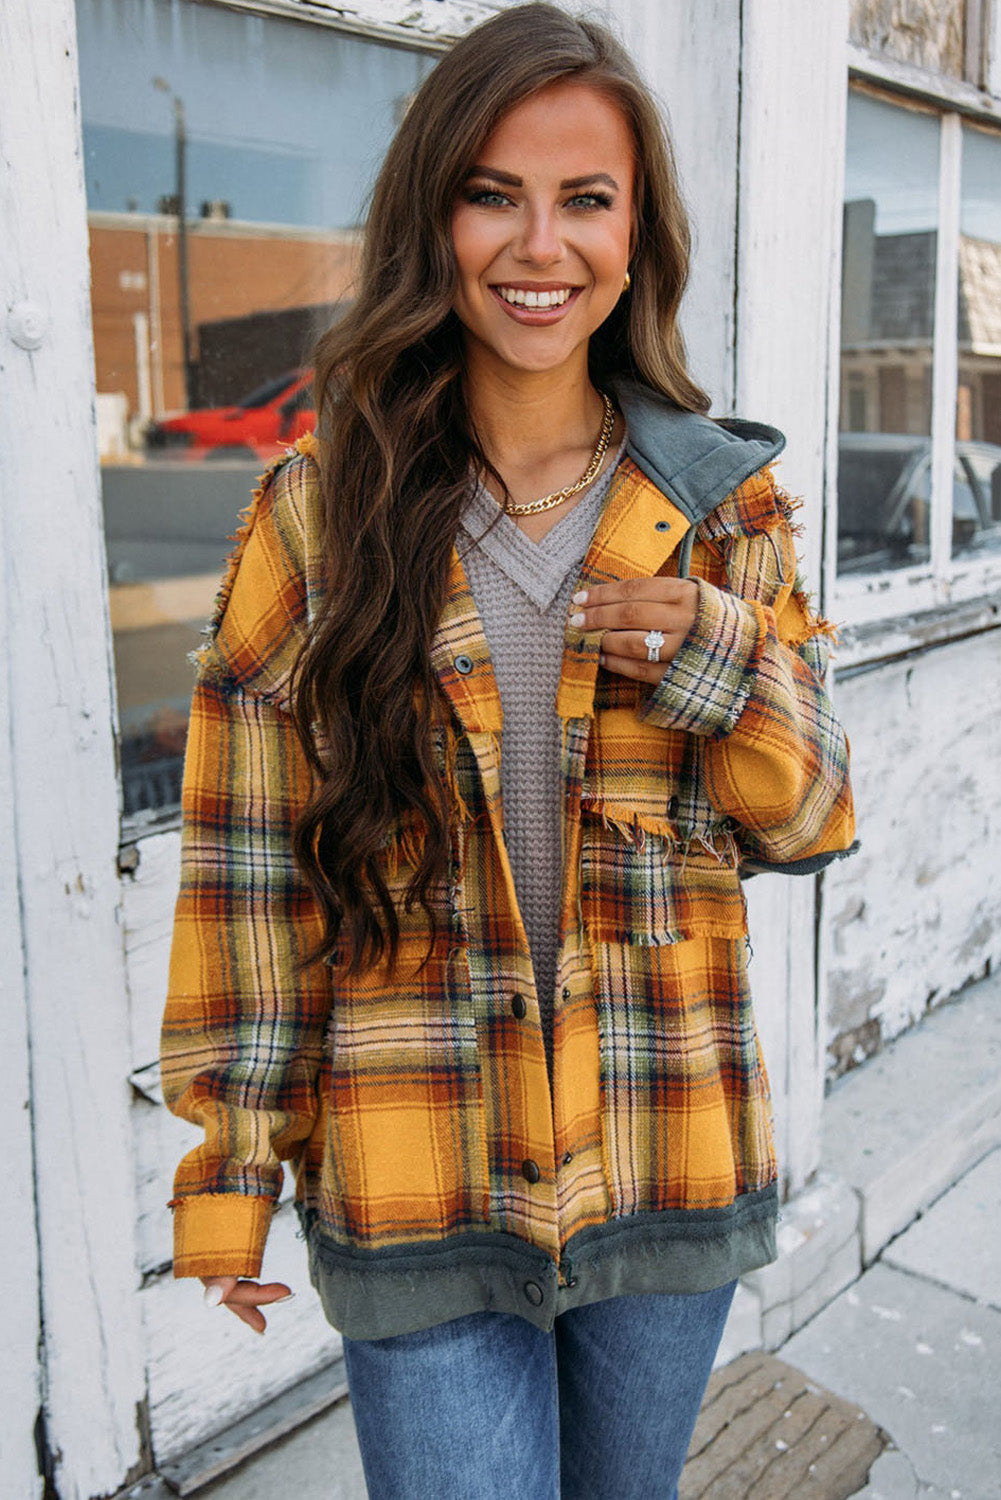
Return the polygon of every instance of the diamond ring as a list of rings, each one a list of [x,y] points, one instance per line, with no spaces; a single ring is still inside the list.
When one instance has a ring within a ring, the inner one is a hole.
[[[644,643],[647,647],[647,657],[649,661],[659,662],[661,648],[665,643],[665,636],[658,630],[651,630],[644,638]]]

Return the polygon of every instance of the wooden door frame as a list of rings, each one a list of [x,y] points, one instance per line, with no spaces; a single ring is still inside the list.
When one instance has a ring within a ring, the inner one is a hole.
[[[5,1025],[16,1029],[14,1053],[4,1056],[4,1112],[21,1103],[30,1084],[35,1193],[29,1191],[26,1165],[15,1193],[19,1318],[14,1357],[27,1401],[44,1389],[43,1460],[63,1500],[109,1493],[144,1465],[143,1418],[144,1383],[133,1241],[127,1019],[116,860],[120,811],[115,742],[115,714],[96,435],[88,257],[73,0],[8,0],[0,11],[0,51],[14,60],[0,102],[0,144],[5,165],[0,260],[6,292],[0,363],[0,406],[6,585],[5,633],[9,718],[3,767],[12,811],[2,854],[5,901],[18,940],[6,962],[17,974]],[[14,1457],[25,1494],[39,1494],[40,1481],[19,1426]],[[34,1301],[44,1369],[40,1372],[28,1338]],[[28,1113],[4,1138],[8,1155],[24,1134]],[[24,1397],[4,1414],[24,1421]]]

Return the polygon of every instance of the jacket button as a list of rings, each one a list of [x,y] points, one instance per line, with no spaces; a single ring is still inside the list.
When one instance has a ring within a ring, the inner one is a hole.
[[[568,1165],[572,1161],[573,1157],[572,1152],[568,1151],[563,1154],[562,1161],[563,1165]]]
[[[525,1159],[522,1164],[522,1173],[526,1180],[531,1183],[535,1183],[539,1181],[540,1177],[540,1170],[536,1162],[531,1159]]]
[[[671,528],[671,523],[667,521],[661,520],[655,523],[655,529],[662,532],[669,531]]]
[[[673,795],[668,804],[668,816],[673,820],[677,818],[680,805],[678,795]]]
[[[542,1289],[539,1284],[533,1281],[529,1281],[524,1284],[524,1292],[527,1299],[535,1306],[539,1306],[544,1299],[544,1294]]]
[[[468,655],[462,654],[454,658],[454,665],[456,669],[460,674],[467,675],[472,672],[474,664],[472,660]]]
[[[525,1017],[526,1013],[526,1003],[522,994],[518,993],[514,993],[511,997],[510,1003],[512,1012],[516,1018],[521,1019]]]
[[[563,1000],[568,1000],[571,996],[571,992],[570,987],[564,986],[561,991],[561,996]]]

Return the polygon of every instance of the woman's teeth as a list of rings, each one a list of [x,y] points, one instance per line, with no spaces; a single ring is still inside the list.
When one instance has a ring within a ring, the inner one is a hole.
[[[568,299],[574,289],[568,288],[559,290],[538,292],[508,287],[498,287],[497,291],[502,298],[510,304],[533,308],[546,308],[563,305]]]

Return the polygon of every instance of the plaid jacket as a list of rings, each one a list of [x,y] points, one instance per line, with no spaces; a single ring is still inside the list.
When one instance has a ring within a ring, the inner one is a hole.
[[[551,1090],[530,957],[504,842],[500,788],[501,708],[481,622],[457,553],[432,655],[447,706],[437,730],[439,758],[461,811],[439,904],[441,936],[425,968],[426,917],[401,913],[403,976],[391,983],[382,967],[349,980],[334,962],[298,972],[297,960],[319,935],[318,911],[290,856],[289,831],[309,792],[309,774],[288,713],[290,671],[323,589],[317,468],[311,439],[264,476],[230,560],[197,668],[184,772],[182,859],[160,1059],[167,1104],[206,1133],[178,1166],[174,1185],[175,1275],[257,1274],[286,1159],[292,1161],[311,1274],[330,1322],[353,1338],[386,1337],[486,1307],[518,1313],[546,1329],[563,1308],[624,1292],[706,1290],[773,1258],[777,1192],[767,1080],[754,1025],[745,969],[746,927],[740,865],[813,869],[853,841],[846,741],[822,686],[829,630],[811,611],[799,582],[788,503],[763,461],[782,445],[775,430],[658,411],[621,388],[631,433],[579,578],[581,584],[676,571],[681,543],[700,594],[693,630],[655,688],[598,669],[598,639],[568,625],[556,709],[562,721],[563,874]],[[411,829],[397,828],[386,845],[386,878],[402,893],[415,860]]]

